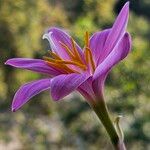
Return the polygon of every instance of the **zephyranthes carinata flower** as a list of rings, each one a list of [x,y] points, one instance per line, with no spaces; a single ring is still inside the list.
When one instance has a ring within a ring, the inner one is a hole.
[[[63,98],[75,90],[76,90],[82,94],[90,105],[94,110],[102,122],[106,129],[116,149],[125,149],[123,142],[123,139],[120,138],[115,129],[109,117],[106,106],[104,100],[103,94],[104,84],[106,78],[110,70],[119,62],[127,56],[130,51],[131,47],[131,39],[130,34],[126,32],[127,25],[129,13],[129,2],[127,2],[122,9],[112,27],[99,32],[94,33],[90,38],[88,32],[85,33],[85,45],[83,51],[76,42],[63,30],[55,27],[51,28],[43,35],[43,39],[47,39],[49,42],[51,47],[51,51],[49,51],[49,56],[46,56],[41,59],[19,58],[14,58],[7,60],[5,64],[10,65],[14,67],[21,68],[29,70],[48,75],[48,78],[43,79],[31,82],[24,85],[17,91],[14,97],[12,104],[12,111],[16,111],[32,98],[32,97],[45,90],[50,90],[51,94],[53,100],[59,100]]]
[[[61,99],[75,90],[79,91],[89,102],[95,101],[95,97],[102,96],[103,92],[104,82],[106,78],[108,73],[114,65],[126,57],[130,50],[131,44],[130,35],[126,32],[126,28],[128,20],[128,9],[130,4],[126,3],[117,18],[112,28],[108,29],[98,32],[94,33],[90,38],[88,32],[86,32],[85,37],[85,46],[82,50],[74,40],[66,33],[60,29],[56,28],[50,28],[47,33],[43,34],[43,38],[47,38],[50,43],[52,51],[50,51],[50,57],[44,57],[44,60],[40,59],[18,58],[14,58],[7,60],[5,64],[10,65],[14,67],[26,69],[40,73],[49,75],[49,78],[39,80],[28,83],[20,87],[20,88],[16,93],[13,100],[12,107],[13,112],[18,109],[34,96],[43,91],[50,89],[51,95],[53,100],[59,100]]]

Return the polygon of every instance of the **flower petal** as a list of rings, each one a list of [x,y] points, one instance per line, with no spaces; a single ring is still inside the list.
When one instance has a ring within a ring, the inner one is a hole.
[[[20,58],[13,58],[8,60],[4,63],[7,65],[13,66],[14,67],[21,68],[37,72],[46,74],[54,76],[57,75],[61,74],[60,73],[59,71],[47,65],[44,60],[38,59],[21,58]]]
[[[43,39],[47,39],[49,42],[51,46],[52,51],[53,51],[58,54],[61,58],[69,60],[67,59],[71,59],[70,58],[64,47],[60,44],[60,42],[65,44],[66,45],[72,50],[71,37],[72,36],[70,36],[65,32],[62,30],[55,27],[56,28],[50,28],[47,33],[46,32],[43,36]],[[83,53],[81,48],[76,44],[78,43],[75,43],[77,49],[80,55],[83,57]]]
[[[21,107],[27,102],[34,96],[40,93],[41,92],[46,90],[50,88],[50,80],[52,79],[43,79],[35,81],[34,81],[26,84],[20,87],[18,91],[16,93],[13,100],[12,105],[12,111],[16,111],[17,110]]]
[[[90,49],[92,50],[92,54],[96,65],[99,58],[101,61],[101,57],[103,57],[103,53],[104,53],[103,49],[105,44],[106,38],[107,40],[108,35],[111,30],[112,29],[105,29],[107,30],[102,30],[104,31],[94,33],[90,39]]]
[[[97,85],[99,81],[102,86],[103,84],[103,83],[108,73],[112,68],[115,65],[120,61],[125,58],[130,51],[131,47],[131,38],[129,34],[127,33],[126,32],[124,36],[121,40],[115,47],[112,51],[102,63],[97,67],[93,76],[93,78],[95,81],[96,85]]]
[[[69,94],[75,90],[85,81],[86,81],[89,76],[84,73],[85,74],[81,74],[74,73],[70,74],[66,74],[60,75],[56,77],[54,77],[51,81],[51,95],[54,100],[58,100],[61,99]]]
[[[78,87],[78,90],[82,96],[83,95],[86,99],[86,100],[90,101],[95,100],[95,96],[92,86],[92,77],[90,77]]]
[[[108,55],[123,36],[126,30],[127,22],[128,24],[129,8],[129,2],[127,2],[122,9],[117,18],[111,30],[111,31],[108,36],[106,40],[105,45],[103,49],[103,59],[99,59],[98,62],[99,63],[101,63],[107,56]]]
[[[131,48],[131,38],[129,34],[127,33],[126,33],[120,42],[116,46],[103,62],[100,64],[99,65],[96,69],[94,74],[93,77],[95,79],[109,71],[113,66],[126,57],[129,52]]]

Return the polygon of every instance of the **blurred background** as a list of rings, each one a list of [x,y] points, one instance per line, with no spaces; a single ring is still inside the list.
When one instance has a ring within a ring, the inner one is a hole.
[[[52,26],[64,28],[74,37],[79,44],[83,47],[84,32],[89,30],[90,34],[96,31],[102,30],[111,26],[116,16],[126,1],[126,0],[64,0],[4,0],[0,0],[0,89],[0,150],[96,150],[100,149],[105,150],[110,150],[112,147],[107,135],[103,127],[100,123],[96,116],[84,100],[78,93],[74,93],[63,100],[58,102],[52,101],[49,95],[49,91],[44,92],[35,97],[19,111],[12,113],[10,108],[13,96],[17,89],[24,83],[41,78],[41,75],[24,70],[12,68],[3,64],[8,58],[17,57],[42,58],[49,46],[47,41],[42,40],[42,36],[46,29]],[[150,0],[130,0],[130,17],[128,26],[128,30],[131,34],[133,40],[132,51],[127,58],[113,69],[109,75],[106,82],[105,95],[107,103],[113,119],[118,115],[123,115],[121,122],[125,135],[125,142],[129,150],[150,150],[150,105],[149,101],[150,97],[150,13]]]

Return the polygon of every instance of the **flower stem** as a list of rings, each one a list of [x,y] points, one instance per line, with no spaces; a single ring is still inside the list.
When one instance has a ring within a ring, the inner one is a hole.
[[[126,150],[125,146],[123,142],[123,140],[121,143],[119,137],[115,128],[110,118],[107,107],[104,100],[102,99],[99,100],[97,100],[96,103],[95,103],[92,105],[91,106],[97,115],[99,119],[100,119],[106,130],[110,138],[113,145],[116,150]]]

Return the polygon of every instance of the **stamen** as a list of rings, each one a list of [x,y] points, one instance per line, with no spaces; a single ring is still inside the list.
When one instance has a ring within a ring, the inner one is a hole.
[[[80,73],[76,71],[72,69],[71,69],[65,65],[62,64],[62,65],[55,63],[57,62],[52,62],[46,61],[47,64],[53,67],[55,67],[63,71],[65,71],[65,73],[76,73],[74,72],[78,73]]]
[[[57,63],[66,64],[76,65],[77,66],[85,70],[86,70],[86,66],[81,64],[77,62],[69,61],[59,60],[61,61],[57,60],[56,61]]]
[[[87,63],[89,63],[89,61],[90,61],[92,68],[93,73],[95,69],[95,63],[94,63],[91,51],[89,48],[86,48],[87,53],[86,51],[85,55],[86,54]]]
[[[66,50],[69,56],[73,59],[74,59],[74,57],[73,53],[72,53],[70,48],[65,44],[60,41],[60,43]]]
[[[72,47],[75,55],[75,59],[76,57],[78,61],[82,62],[82,60],[76,47],[75,42],[72,37],[71,39]]]
[[[89,63],[88,51],[86,47],[85,52],[85,57],[86,63]]]
[[[57,61],[55,59],[45,56],[43,56],[43,59],[47,61],[53,62]]]
[[[62,59],[55,53],[51,51],[48,51],[52,57],[53,57],[60,60]]]
[[[86,63],[86,65],[83,61],[81,56],[77,48],[74,40],[72,39],[74,38],[70,38],[71,42],[71,49],[69,46],[62,42],[61,41],[59,42],[64,49],[65,47],[66,52],[70,58],[69,60],[63,60],[57,53],[49,51],[51,57],[43,57],[43,58],[47,64],[51,66],[51,67],[55,67],[61,71],[65,73],[72,73],[76,72],[79,73],[80,71],[79,72],[73,69],[72,69],[70,65],[73,65],[80,68],[80,69],[85,70],[87,69],[87,64],[89,65],[93,73],[95,69],[95,63],[94,63],[92,55],[91,50],[89,47],[89,34],[90,33],[86,32],[85,37],[85,50],[84,54]]]
[[[89,32],[86,31],[85,36],[85,46],[88,47],[89,47]]]

